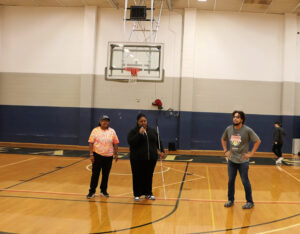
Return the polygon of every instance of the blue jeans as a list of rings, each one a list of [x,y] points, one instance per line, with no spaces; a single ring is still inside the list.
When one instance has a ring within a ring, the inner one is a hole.
[[[233,201],[234,201],[235,187],[235,181],[237,173],[238,170],[244,187],[246,199],[248,203],[249,202],[253,203],[252,195],[252,191],[250,182],[248,177],[249,163],[250,162],[240,163],[234,163],[229,160],[228,163],[228,174],[229,178],[228,185],[228,200]]]

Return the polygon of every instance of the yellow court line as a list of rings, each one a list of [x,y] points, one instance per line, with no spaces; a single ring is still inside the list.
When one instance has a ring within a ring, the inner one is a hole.
[[[300,180],[296,177],[294,176],[290,173],[285,170],[279,166],[275,167],[280,171],[283,171],[285,173],[299,182],[300,182]]]
[[[206,165],[206,170],[208,185],[209,193],[210,207],[211,213],[212,225],[214,231],[215,229],[215,221],[214,214],[213,205],[212,196],[211,187],[209,173],[208,167]]]
[[[8,164],[0,166],[0,168],[6,167],[9,166],[14,165],[27,161],[31,160],[36,159],[35,157],[33,158],[31,158],[24,160],[13,163]]]
[[[281,228],[269,230],[270,231],[260,232],[256,234],[264,234],[276,232],[286,230],[291,228],[296,227],[300,225],[300,223],[298,223],[293,225],[292,225]]]

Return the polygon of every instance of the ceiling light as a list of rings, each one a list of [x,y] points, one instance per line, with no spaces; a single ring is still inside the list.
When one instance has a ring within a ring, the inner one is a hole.
[[[196,0],[199,2],[206,2],[208,0]]]

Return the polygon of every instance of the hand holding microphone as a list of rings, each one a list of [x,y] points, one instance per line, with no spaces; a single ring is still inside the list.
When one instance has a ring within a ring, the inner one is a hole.
[[[139,133],[142,135],[147,135],[146,129],[142,126],[139,130]]]

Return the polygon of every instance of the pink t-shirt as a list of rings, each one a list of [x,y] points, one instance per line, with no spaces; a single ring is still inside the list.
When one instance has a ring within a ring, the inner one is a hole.
[[[113,154],[113,144],[118,144],[119,142],[119,140],[116,134],[115,130],[109,127],[109,128],[105,130],[101,129],[101,127],[97,127],[92,130],[92,131],[88,141],[89,143],[93,143],[93,151],[103,156],[112,156]]]

